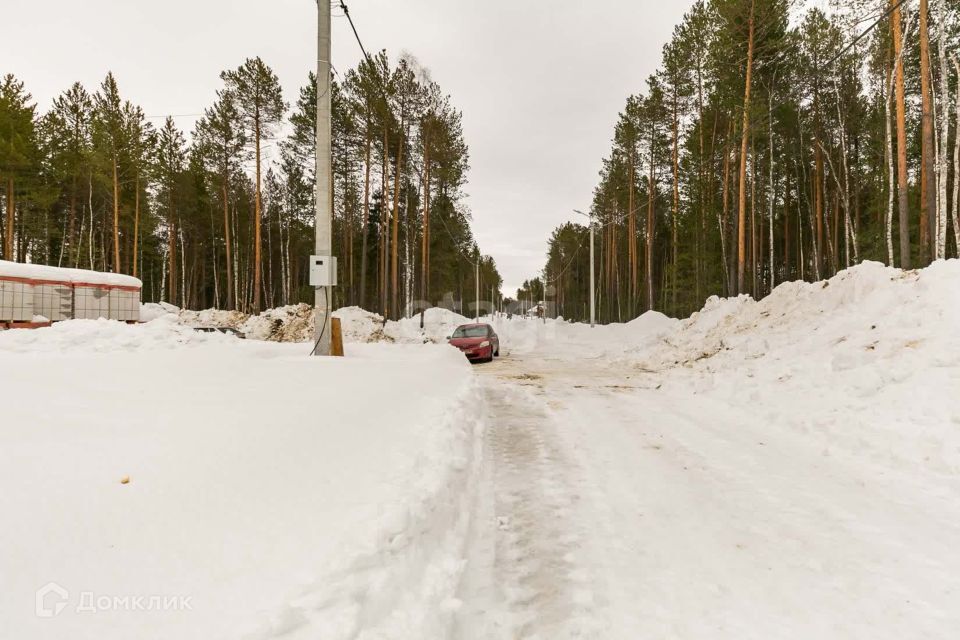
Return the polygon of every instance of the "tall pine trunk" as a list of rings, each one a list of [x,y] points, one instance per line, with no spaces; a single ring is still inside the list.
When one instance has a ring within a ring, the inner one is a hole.
[[[113,270],[117,273],[121,273],[120,244],[119,235],[119,177],[118,160],[115,152],[113,157],[112,166],[113,194]]]
[[[379,264],[378,269],[379,277],[380,299],[381,312],[384,319],[388,319],[388,290],[387,269],[389,217],[388,201],[389,177],[388,173],[389,161],[389,141],[388,130],[386,125],[384,129],[381,191],[381,211],[379,247]]]
[[[893,131],[891,106],[895,76],[891,65],[888,74],[887,92],[884,97],[885,119],[885,156],[887,164],[888,182],[888,194],[887,209],[885,221],[885,231],[888,266],[894,266],[893,230],[892,230],[894,203],[896,188],[896,172],[893,154]]]
[[[371,151],[372,142],[368,120],[366,129],[365,152],[364,191],[361,237],[361,245],[360,265],[359,306],[367,308],[366,292],[368,259],[367,254],[368,248],[369,226],[370,167]]]
[[[168,205],[169,209],[168,220],[168,239],[169,279],[169,304],[178,305],[177,294],[178,290],[177,265],[177,244],[176,240],[177,236],[177,228],[172,191],[168,198]]]
[[[746,233],[747,163],[748,142],[750,135],[750,101],[752,80],[754,45],[755,21],[755,0],[752,0],[749,19],[748,46],[744,95],[743,124],[740,159],[738,215],[737,294],[743,293],[745,286]]]
[[[955,56],[951,56],[952,61],[955,68],[957,79],[955,107],[956,109],[956,121],[954,151],[954,171],[953,194],[953,204],[952,219],[954,230],[955,247],[958,257],[960,257],[960,60]]]
[[[261,294],[261,250],[262,246],[261,233],[262,200],[261,195],[261,123],[257,114],[255,122],[255,170],[256,174],[254,228],[254,253],[253,296],[252,311],[257,314],[260,310]]]
[[[6,214],[4,244],[4,259],[10,261],[14,261],[14,228],[15,208],[14,185],[14,178],[8,175],[6,187]]]
[[[226,309],[231,310],[236,309],[235,292],[235,284],[234,279],[230,215],[229,202],[229,175],[226,170],[223,176],[222,187],[224,226],[225,252],[227,291]]]
[[[401,133],[398,137],[397,150],[397,155],[394,173],[394,190],[392,208],[391,245],[390,281],[391,287],[391,316],[395,319],[399,319],[399,200],[402,172],[401,172],[404,144],[403,128],[401,123]]]
[[[76,217],[78,194],[77,177],[75,174],[72,178],[71,189],[71,194],[69,211],[68,226],[69,252],[67,252],[68,259],[68,263],[75,265],[79,259],[79,250],[77,246],[76,223]]]
[[[931,85],[931,73],[928,20],[929,16],[928,0],[920,0],[919,11],[919,21],[921,92],[921,182],[920,205],[920,265],[928,264],[932,256],[932,238],[931,227],[936,217],[936,179],[934,169],[934,130],[933,99]]]
[[[654,211],[656,187],[655,174],[655,134],[651,132],[650,161],[648,185],[647,226],[646,233],[645,256],[645,265],[647,285],[647,301],[646,310],[652,310],[654,306],[653,254],[655,229],[655,218]],[[655,123],[651,123],[651,128],[655,127]]]
[[[911,265],[908,210],[908,181],[906,151],[906,128],[904,74],[904,67],[901,53],[903,49],[902,16],[901,8],[897,7],[893,12],[891,20],[893,35],[895,66],[897,138],[898,172],[898,193],[900,268],[905,269],[910,269]],[[892,6],[896,6],[898,0],[890,0]]]
[[[730,139],[733,134],[733,122],[731,118],[727,136],[724,142],[723,157],[722,207],[718,214],[718,221],[721,250],[722,271],[726,295],[732,295],[732,284],[729,277],[730,270],[727,252],[727,235],[729,224],[731,158]]]
[[[138,267],[139,233],[140,211],[140,175],[138,170],[135,181],[135,196],[134,219],[132,259],[132,275],[137,278],[139,271]]]
[[[628,157],[628,258],[630,273],[629,283],[630,289],[629,301],[631,314],[636,311],[636,301],[639,284],[639,268],[638,259],[636,214],[635,193],[635,151],[632,139]]]
[[[672,106],[672,158],[673,180],[673,204],[671,217],[672,233],[671,243],[672,247],[671,302],[671,310],[675,316],[677,312],[678,260],[678,222],[680,199],[679,176],[679,130],[678,99],[674,91]]]
[[[946,249],[948,214],[947,210],[948,204],[947,194],[949,171],[948,153],[949,145],[950,116],[949,79],[947,64],[946,42],[947,16],[945,0],[940,0],[938,4],[940,19],[940,26],[938,34],[938,43],[940,70],[941,103],[943,112],[941,116],[942,125],[940,138],[939,153],[937,160],[937,177],[938,187],[935,226],[935,259],[942,259],[946,257]]]
[[[423,206],[421,240],[421,279],[420,296],[423,301],[429,300],[429,270],[430,248],[430,205],[431,191],[429,133],[429,128],[424,131],[423,154]]]

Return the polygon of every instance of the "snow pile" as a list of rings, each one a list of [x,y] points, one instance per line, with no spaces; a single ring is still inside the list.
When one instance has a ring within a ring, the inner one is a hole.
[[[237,341],[236,337],[218,333],[200,333],[189,327],[178,324],[175,316],[167,315],[139,326],[105,319],[91,320],[82,319],[57,322],[44,329],[0,332],[0,353],[8,354],[13,353],[35,356],[48,354],[69,353],[137,352],[141,351],[166,350],[176,347],[193,347],[211,344],[222,344]]]
[[[140,303],[140,322],[145,323],[167,315],[179,313],[180,309],[163,301],[158,303]]]
[[[179,322],[188,326],[195,327],[226,327],[237,329],[241,324],[247,320],[248,315],[238,311],[232,311],[216,309],[208,309],[200,311],[184,310],[177,309],[176,312],[179,318]]]
[[[645,334],[657,334],[674,328],[678,321],[660,312],[654,311],[649,311],[625,324],[633,333],[639,332]]]
[[[649,346],[627,350],[626,358],[642,371],[667,373],[667,380],[734,405],[743,405],[772,426],[784,425],[821,441],[825,452],[868,457],[882,466],[960,475],[960,396],[953,391],[960,387],[960,260],[940,261],[923,270],[906,272],[869,262],[847,270],[825,282],[786,282],[759,303],[747,297],[709,300],[703,309]]]
[[[393,342],[406,344],[443,343],[456,327],[473,321],[443,308],[428,308],[424,314],[424,328],[420,329],[420,315],[384,323],[382,316],[355,306],[334,310],[334,317],[340,318],[344,341],[350,343]],[[179,311],[179,322],[194,327],[229,327],[239,330],[249,339],[279,342],[307,342],[312,339],[314,323],[314,309],[306,304],[297,304],[267,310],[254,317],[241,312],[211,309],[200,311]],[[150,317],[158,317],[151,310]]]
[[[258,340],[268,340],[278,342],[304,342],[309,341],[312,335],[314,326],[314,316],[312,307],[305,304],[298,304],[266,310],[257,316],[252,316],[235,326],[248,338]]]
[[[484,317],[481,321],[490,322],[498,333],[504,351],[520,354],[545,356],[558,350],[564,354],[592,358],[620,358],[625,349],[650,345],[677,326],[679,321],[656,311],[650,311],[627,323],[615,323],[591,328],[588,324],[567,322],[560,319],[541,319],[519,316],[508,319],[502,315],[494,318]]]
[[[473,323],[472,319],[467,318],[450,310],[438,307],[434,307],[424,310],[424,328],[420,328],[421,316],[417,314],[410,318],[404,318],[395,322],[389,321],[385,328],[385,334],[398,342],[410,343],[423,342],[443,343],[459,325]]]
[[[365,310],[356,306],[352,306],[335,310],[333,316],[340,318],[344,341],[348,343],[391,342],[394,340],[384,334],[384,324],[382,316]]]
[[[278,344],[194,331],[169,314],[140,326],[107,321],[66,321],[50,328],[0,333],[0,358],[9,374],[0,387],[3,427],[0,431],[0,549],[0,573],[5,584],[0,599],[1,636],[29,640],[49,638],[235,639],[302,638],[436,638],[448,635],[478,471],[481,414],[476,408],[476,381],[462,355],[444,346],[349,345],[347,358],[310,358],[301,344]],[[37,617],[34,593],[49,582],[66,589],[65,607],[51,618]],[[145,609],[151,595],[179,606]]]

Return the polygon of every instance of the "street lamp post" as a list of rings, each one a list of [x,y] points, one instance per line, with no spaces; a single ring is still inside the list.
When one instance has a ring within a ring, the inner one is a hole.
[[[590,301],[589,305],[590,309],[590,324],[591,328],[595,326],[595,276],[594,247],[595,229],[592,215],[585,214],[578,210],[574,210],[575,213],[589,218],[590,245]]]

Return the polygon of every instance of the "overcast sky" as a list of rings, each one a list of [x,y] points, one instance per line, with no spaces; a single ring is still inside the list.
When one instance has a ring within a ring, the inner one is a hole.
[[[628,94],[641,90],[645,79],[659,65],[660,49],[693,1],[689,0],[353,0],[347,3],[366,47],[372,52],[386,47],[394,59],[402,50],[413,54],[463,111],[464,129],[471,157],[467,200],[482,253],[493,255],[505,280],[504,292],[511,296],[522,281],[537,274],[544,264],[547,238],[557,224],[575,217],[570,210],[588,208],[603,156],[608,150],[614,121]],[[221,70],[238,66],[245,58],[259,55],[279,74],[287,101],[293,103],[308,71],[315,66],[316,17],[314,0],[19,0],[3,0],[5,29],[0,41],[0,73],[13,73],[23,80],[43,111],[55,96],[77,79],[94,91],[108,70],[115,72],[123,97],[141,105],[150,116],[176,115],[180,128],[191,129],[197,115],[213,101]],[[333,65],[341,71],[357,64],[361,54],[341,10],[333,10]]]

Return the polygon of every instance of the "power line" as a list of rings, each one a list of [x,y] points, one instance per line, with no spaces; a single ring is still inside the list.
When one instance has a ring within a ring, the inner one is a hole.
[[[348,20],[354,35],[363,54],[369,64],[374,65],[361,40],[348,8],[343,0],[340,0],[340,6]]]
[[[551,279],[544,278],[544,284],[557,282],[573,263],[577,257],[583,246],[584,238],[581,236],[577,247],[570,259],[568,260],[566,265]]]
[[[353,21],[348,8],[343,0],[340,0],[340,5],[351,26],[352,31],[364,57],[370,68],[371,72],[376,80],[377,88],[383,101],[386,113],[385,114],[391,121],[395,120],[400,121],[395,117],[390,105],[389,98],[384,87],[377,67],[364,46]]]
[[[362,41],[345,1],[340,0],[340,6],[348,20],[352,31],[365,59],[374,73],[381,96],[388,115],[391,121],[396,119],[390,105],[388,97],[382,84],[380,76],[374,63]],[[450,239],[453,247],[459,257],[463,257],[470,264],[474,264],[474,257],[464,253],[448,227],[442,216],[439,217],[443,228]],[[474,245],[482,259],[482,254],[479,250],[479,246],[474,239]]]
[[[459,257],[463,257],[470,264],[474,264],[474,260],[472,256],[463,252],[458,243],[449,229],[442,215],[438,217],[454,248]],[[479,253],[479,246],[474,239],[474,245]],[[481,253],[479,257],[483,257]]]

